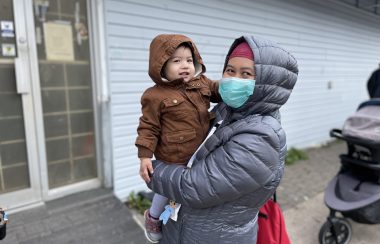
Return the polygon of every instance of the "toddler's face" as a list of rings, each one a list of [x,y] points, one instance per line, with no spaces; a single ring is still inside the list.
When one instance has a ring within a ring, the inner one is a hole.
[[[167,62],[164,71],[165,77],[168,81],[172,81],[181,78],[183,78],[185,83],[189,81],[194,77],[195,73],[195,69],[191,50],[187,47],[180,47],[176,49],[176,50],[169,60]]]

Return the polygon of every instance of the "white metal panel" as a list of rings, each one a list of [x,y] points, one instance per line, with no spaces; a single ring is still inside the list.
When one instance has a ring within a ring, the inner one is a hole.
[[[187,35],[196,42],[207,68],[207,75],[215,80],[220,78],[225,55],[234,39],[245,34],[251,34],[266,37],[275,41],[294,54],[299,64],[299,80],[288,103],[282,109],[282,123],[287,133],[289,146],[304,147],[323,143],[329,139],[328,132],[332,127],[340,127],[347,116],[354,111],[359,103],[367,98],[366,82],[371,72],[376,68],[380,55],[380,35],[379,28],[380,18],[333,1],[302,0],[210,0],[206,1],[196,0],[122,0],[106,0],[106,17],[108,58],[112,108],[114,180],[115,193],[120,199],[125,199],[131,190],[137,191],[146,188],[138,175],[139,164],[134,143],[140,110],[140,96],[145,89],[153,84],[147,74],[150,41],[157,35],[163,33],[179,33]]]

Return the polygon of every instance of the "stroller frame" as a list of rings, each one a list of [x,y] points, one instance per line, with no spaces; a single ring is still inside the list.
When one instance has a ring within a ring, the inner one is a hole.
[[[341,129],[332,129],[329,136],[343,140],[347,143],[348,153],[340,156],[342,167],[338,174],[338,175],[344,172],[349,171],[357,173],[359,178],[362,177],[363,182],[368,180],[378,184],[380,188],[380,161],[373,158],[373,150],[380,149],[380,143],[362,139],[344,136]],[[356,209],[345,209],[336,209],[330,206],[327,202],[326,195],[325,196],[325,202],[330,211],[329,215],[326,222],[322,226],[319,233],[319,242],[322,244],[332,243],[339,244],[347,244],[351,240],[352,234],[352,227],[345,217],[350,218],[357,222],[366,223],[352,217],[347,213]],[[336,176],[330,183],[328,187],[335,184]],[[337,212],[342,212],[343,217],[336,217]],[[358,205],[358,208],[363,207]],[[360,187],[361,182],[358,186]]]

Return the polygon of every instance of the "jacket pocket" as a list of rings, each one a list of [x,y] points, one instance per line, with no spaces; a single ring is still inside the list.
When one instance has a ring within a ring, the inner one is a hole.
[[[195,138],[196,138],[196,131],[193,129],[189,129],[191,130],[186,130],[174,132],[171,133],[166,136],[168,142],[171,143],[176,143],[181,144],[190,141]]]
[[[181,97],[173,97],[171,98],[167,98],[163,100],[163,107],[164,105],[163,113],[163,117],[165,117],[171,120],[176,121],[181,121],[185,119],[188,119],[188,116],[189,112],[185,102],[184,104],[185,98]]]
[[[163,100],[164,107],[167,108],[174,107],[178,106],[183,103],[185,99],[182,97],[175,97],[171,98],[167,98]]]

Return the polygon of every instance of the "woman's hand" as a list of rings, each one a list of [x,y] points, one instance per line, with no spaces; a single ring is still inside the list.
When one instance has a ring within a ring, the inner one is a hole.
[[[150,175],[154,174],[153,173],[153,169],[152,162],[150,158],[140,158],[140,175],[145,182],[148,183],[150,182]]]

